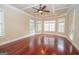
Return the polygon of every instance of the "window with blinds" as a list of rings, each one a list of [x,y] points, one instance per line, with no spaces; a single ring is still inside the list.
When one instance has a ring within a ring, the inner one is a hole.
[[[36,21],[35,26],[36,24],[35,29],[36,27],[36,32],[41,32],[42,30],[42,21]]]
[[[30,34],[34,34],[35,33],[35,29],[34,20],[30,19],[29,22],[29,32]]]
[[[65,26],[65,18],[60,18],[58,21],[58,32],[59,32],[63,33],[65,29],[64,30]]]
[[[51,31],[55,32],[55,27],[56,21],[54,20],[50,21],[44,21],[44,31],[46,31],[51,32]]]
[[[0,10],[0,36],[4,36],[5,32],[4,31],[4,12]]]

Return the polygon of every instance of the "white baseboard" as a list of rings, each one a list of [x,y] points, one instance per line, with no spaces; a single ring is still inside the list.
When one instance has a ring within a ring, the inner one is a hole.
[[[66,37],[68,41],[69,41],[73,44],[71,45],[74,45],[77,50],[79,51],[79,47],[76,43],[72,42],[74,41],[72,40],[68,37]]]
[[[52,33],[45,33],[43,34],[48,34],[61,36],[67,38],[68,41],[72,43],[72,46],[73,44],[78,51],[79,51],[79,46],[72,41],[68,36],[56,33],[50,34]]]
[[[66,35],[55,33],[43,33],[45,34],[56,35],[64,37],[68,37]]]
[[[24,38],[29,37],[35,35],[33,34],[29,35],[27,35],[20,37],[13,39],[0,43],[0,46],[13,42],[18,40],[22,40]]]
[[[27,35],[20,37],[7,41],[0,43],[0,46],[10,43],[15,41],[20,40],[24,38],[26,38],[32,36],[36,34],[40,34],[41,33],[35,33],[35,34]],[[56,35],[61,36],[67,38],[67,40],[71,42],[75,47],[78,51],[79,50],[79,46],[76,44],[69,38],[65,35],[58,34],[54,33],[53,34],[49,33],[43,33],[45,34]]]

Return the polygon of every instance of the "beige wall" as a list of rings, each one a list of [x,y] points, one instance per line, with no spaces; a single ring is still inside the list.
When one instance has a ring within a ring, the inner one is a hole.
[[[79,48],[79,6],[78,4],[75,8],[75,27],[76,25],[75,30],[75,36],[74,41],[78,46]]]
[[[4,18],[5,22],[5,36],[4,37],[0,37],[0,43],[10,40],[20,37],[27,35],[28,35],[28,16],[27,16],[24,14],[12,8],[1,5],[0,4],[0,8],[5,10],[4,11],[5,15],[4,13],[5,19]]]
[[[70,8],[69,12],[67,18],[68,16],[68,24],[67,22],[68,26],[68,33],[67,31],[68,35],[69,36],[72,31],[75,31],[72,29],[73,25],[73,20],[76,20],[72,18],[74,17],[74,8]]]
[[[69,34],[71,32],[73,32],[73,37],[72,41],[79,47],[79,5],[75,5],[72,7],[71,8],[68,14],[68,18],[69,24],[68,22],[69,27],[68,30],[68,34],[70,35],[67,36],[71,35]],[[71,27],[75,26],[74,27],[74,28]]]

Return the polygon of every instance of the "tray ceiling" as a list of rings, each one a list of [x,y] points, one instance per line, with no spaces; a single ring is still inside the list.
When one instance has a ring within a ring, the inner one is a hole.
[[[57,16],[64,15],[62,14],[68,13],[66,12],[70,9],[68,8],[72,5],[66,4],[42,4],[45,5],[47,6],[46,10],[47,9],[51,11],[48,13],[44,12],[42,15],[38,13],[33,13],[37,11],[31,7],[34,7],[39,8],[39,4],[11,4],[11,6],[13,6],[25,12],[26,13],[27,13],[35,17],[42,18],[47,18]]]

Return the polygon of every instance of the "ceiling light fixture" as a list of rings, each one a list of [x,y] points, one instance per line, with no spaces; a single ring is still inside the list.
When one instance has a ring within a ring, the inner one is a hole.
[[[40,10],[39,13],[42,14],[44,12]]]
[[[45,5],[40,4],[39,7],[40,8],[33,7],[33,9],[38,10],[36,11],[42,15],[44,13],[42,12],[46,12],[49,13],[50,11],[51,10],[47,10],[47,6]]]

